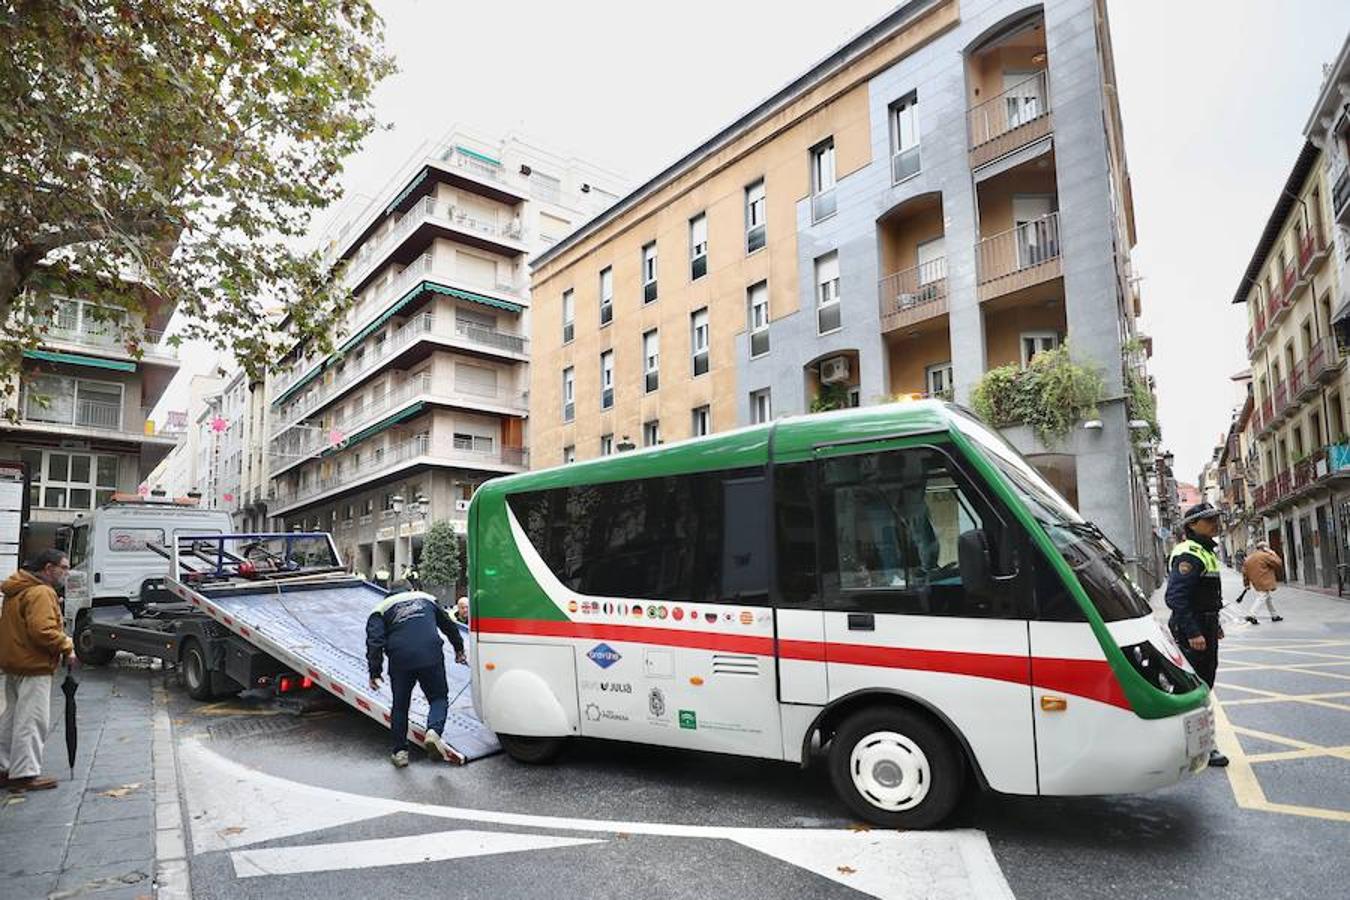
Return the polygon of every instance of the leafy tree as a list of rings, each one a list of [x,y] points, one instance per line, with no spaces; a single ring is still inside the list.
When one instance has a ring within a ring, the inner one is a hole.
[[[132,314],[108,313],[132,353],[140,353],[139,319],[171,302],[185,317],[182,339],[205,339],[234,354],[251,379],[258,379],[285,346],[301,340],[327,352],[350,298],[323,269],[319,254],[296,250],[315,213],[336,199],[342,162],[375,127],[370,92],[394,66],[383,50],[383,23],[366,0],[0,0],[0,266],[0,376],[10,393],[22,352],[41,342],[56,293],[123,308]],[[284,327],[259,327],[271,308],[287,310]]]
[[[422,581],[429,585],[444,586],[450,590],[458,582],[461,570],[458,547],[458,538],[449,521],[439,521],[432,524],[424,536],[419,568],[419,573]]]

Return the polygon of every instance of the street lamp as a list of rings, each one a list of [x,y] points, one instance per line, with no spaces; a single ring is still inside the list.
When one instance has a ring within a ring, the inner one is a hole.
[[[394,554],[392,579],[398,577],[401,572],[400,568],[401,526],[403,519],[403,513],[406,507],[409,514],[407,518],[410,526],[415,517],[425,518],[429,510],[430,501],[426,496],[420,494],[410,503],[406,502],[403,494],[396,494],[391,497],[391,507],[395,515],[394,536]],[[412,554],[412,537],[411,528],[408,537],[408,561],[406,565],[410,567]]]

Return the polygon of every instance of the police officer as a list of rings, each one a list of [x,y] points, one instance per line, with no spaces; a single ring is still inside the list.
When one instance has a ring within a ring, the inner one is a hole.
[[[1170,571],[1165,598],[1171,613],[1169,627],[1193,669],[1210,687],[1214,686],[1218,662],[1218,643],[1224,636],[1219,620],[1222,598],[1219,561],[1215,538],[1220,528],[1220,511],[1210,504],[1202,502],[1186,510],[1182,520],[1184,536],[1173,548],[1169,563]],[[1228,764],[1227,757],[1213,749],[1209,762],[1209,766],[1222,767]]]

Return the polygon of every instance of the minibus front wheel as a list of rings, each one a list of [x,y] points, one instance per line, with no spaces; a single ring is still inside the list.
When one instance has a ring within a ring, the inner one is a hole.
[[[506,754],[517,762],[533,765],[545,764],[552,761],[562,749],[564,738],[558,737],[544,737],[497,734],[498,740]]]
[[[861,710],[842,722],[831,742],[829,766],[835,790],[854,813],[873,824],[898,828],[926,828],[939,824],[952,812],[962,794],[968,772],[951,737],[931,719],[911,710],[884,707]]]

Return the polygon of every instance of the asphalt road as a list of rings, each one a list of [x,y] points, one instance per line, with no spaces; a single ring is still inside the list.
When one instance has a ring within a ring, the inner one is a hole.
[[[375,724],[339,708],[319,708],[300,714],[243,698],[202,706],[176,687],[168,693],[191,848],[192,892],[197,898],[410,896],[558,898],[587,897],[977,897],[1014,895],[1026,898],[1149,897],[1340,898],[1350,875],[1350,604],[1303,592],[1285,591],[1280,625],[1232,623],[1222,652],[1220,738],[1235,758],[1228,771],[1210,770],[1167,790],[1141,796],[1061,800],[972,795],[948,830],[921,835],[860,829],[834,797],[824,770],[688,752],[579,741],[553,766],[527,768],[499,755],[458,769],[417,759],[407,770],[394,770],[386,760],[386,735]]]

